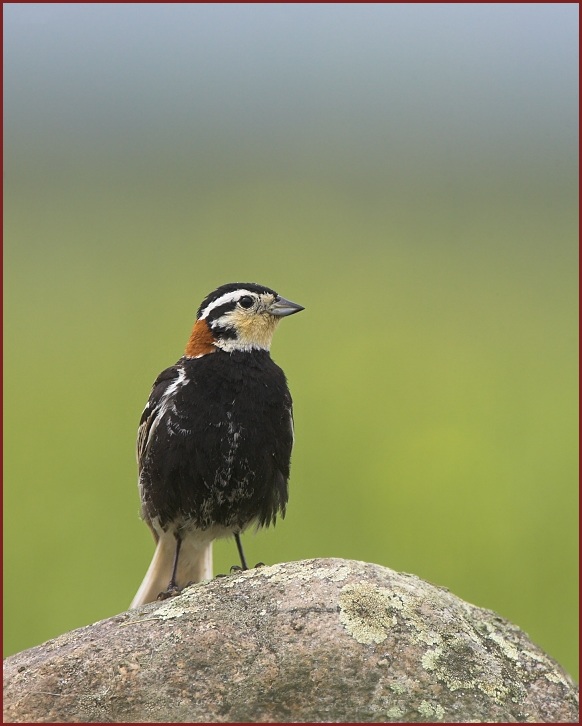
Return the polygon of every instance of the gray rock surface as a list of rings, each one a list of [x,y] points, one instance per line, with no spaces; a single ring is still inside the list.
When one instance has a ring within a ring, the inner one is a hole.
[[[337,559],[322,559],[288,563],[251,570],[190,587],[176,598],[148,605],[68,633],[41,645],[5,659],[4,721],[63,722],[309,722],[578,722],[578,688],[564,670],[529,640],[521,630],[494,613],[466,603],[447,591],[417,578],[373,564]]]

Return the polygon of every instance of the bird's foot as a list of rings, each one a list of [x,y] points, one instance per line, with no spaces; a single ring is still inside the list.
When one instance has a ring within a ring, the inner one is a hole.
[[[179,595],[183,590],[175,585],[171,585],[164,591],[159,593],[157,597],[157,601],[163,600]]]
[[[246,569],[238,565],[234,565],[230,567],[230,574],[233,574],[246,571]],[[259,562],[253,567],[256,568],[266,566],[264,562]],[[227,577],[227,574],[222,573],[215,575],[215,578],[220,578]]]
[[[232,574],[245,571],[249,568],[242,567],[238,565],[232,565],[230,569],[230,573]],[[265,566],[265,563],[261,562],[258,562],[253,568],[257,568]]]

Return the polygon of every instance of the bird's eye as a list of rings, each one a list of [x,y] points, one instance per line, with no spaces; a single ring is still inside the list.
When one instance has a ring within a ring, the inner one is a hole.
[[[240,298],[239,302],[240,306],[247,309],[252,307],[254,303],[254,299],[250,296],[244,296]]]

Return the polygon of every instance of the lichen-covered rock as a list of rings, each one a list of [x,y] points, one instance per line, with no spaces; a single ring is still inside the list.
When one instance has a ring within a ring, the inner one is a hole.
[[[291,722],[325,721],[330,722],[576,722],[578,718],[577,687],[566,673],[516,627],[490,611],[478,608],[416,577],[371,564],[334,559],[295,562],[251,570],[190,587],[181,596],[159,603],[154,603],[64,635],[5,660],[4,721],[65,722]]]

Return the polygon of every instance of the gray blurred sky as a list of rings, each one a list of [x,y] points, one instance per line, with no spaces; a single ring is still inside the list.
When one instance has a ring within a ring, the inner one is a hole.
[[[5,140],[8,166],[21,153],[85,147],[144,152],[159,146],[190,151],[209,143],[231,147],[266,147],[289,154],[326,150],[373,157],[383,146],[428,153],[437,144],[459,153],[483,152],[520,154],[576,151],[578,96],[578,4],[57,4],[5,3],[4,8]]]

